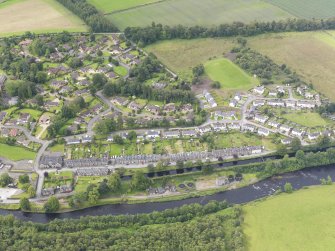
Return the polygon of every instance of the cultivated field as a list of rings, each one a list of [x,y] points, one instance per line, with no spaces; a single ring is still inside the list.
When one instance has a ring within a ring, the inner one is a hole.
[[[269,57],[279,64],[285,64],[302,76],[308,83],[311,81],[316,89],[333,100],[335,100],[335,86],[334,82],[335,74],[335,60],[335,37],[333,32],[307,32],[305,33],[286,33],[269,35],[265,35],[249,38],[248,43],[250,47]]]
[[[286,11],[297,17],[310,19],[315,18],[330,18],[335,16],[335,1],[331,0],[316,0],[318,1],[312,0],[266,0],[267,2],[277,6]]]
[[[263,251],[273,250],[280,251],[294,251],[301,250],[305,251],[324,250],[333,250],[335,245],[334,231],[335,225],[335,218],[332,216],[335,209],[335,186],[328,186],[316,187],[298,191],[291,194],[284,194],[267,199],[261,202],[251,203],[244,207],[244,231],[247,237],[248,250]]]
[[[221,88],[225,89],[242,89],[247,90],[259,84],[260,82],[250,76],[240,68],[228,59],[222,58],[218,58],[220,59],[216,59],[208,61],[204,64],[206,74],[214,81],[219,81],[221,84]]]
[[[88,0],[88,2],[104,13],[109,13],[123,10],[131,8],[134,8],[148,4],[154,3],[159,1],[161,0]]]
[[[131,26],[145,26],[149,25],[153,22],[169,25],[176,25],[181,24],[190,26],[191,25],[197,25],[208,26],[226,23],[230,23],[234,21],[239,21],[248,23],[256,20],[263,21],[269,21],[290,18],[294,17],[294,16],[276,6],[260,0],[204,0],[200,1],[188,0],[168,0],[152,4],[115,13],[108,16],[113,23],[121,29]]]
[[[192,68],[199,64],[204,63],[211,58],[218,56],[221,57],[228,52],[234,47],[233,40],[225,39],[195,39],[193,40],[181,40],[165,41],[154,44],[149,46],[145,48],[148,52],[154,53],[159,59],[164,64],[173,71],[174,71],[183,77],[190,78],[192,73]]]
[[[24,31],[41,32],[54,32],[66,30],[71,31],[86,31],[87,29],[82,20],[81,20],[54,0],[13,0],[12,4],[10,0],[0,4],[0,35],[11,35],[26,32]]]

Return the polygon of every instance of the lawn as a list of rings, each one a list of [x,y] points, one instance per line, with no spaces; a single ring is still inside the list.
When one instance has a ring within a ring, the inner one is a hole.
[[[211,58],[218,56],[222,57],[221,56],[229,52],[234,46],[233,39],[195,39],[191,40],[178,40],[164,41],[156,43],[145,48],[146,51],[154,53],[162,63],[175,72],[183,77],[187,77],[190,78],[192,74],[192,68],[207,61]]]
[[[0,143],[0,156],[13,161],[28,160],[34,160],[36,156],[36,153],[34,152],[21,147],[15,146],[11,146],[6,144]]]
[[[217,149],[228,148],[237,147],[248,146],[258,146],[262,145],[262,141],[261,138],[255,135],[240,133],[235,133],[229,132],[231,133],[218,134],[215,138],[215,145]]]
[[[151,25],[153,22],[171,26],[180,24],[188,26],[200,25],[205,26],[210,26],[225,23],[230,23],[234,21],[240,21],[246,23],[252,22],[256,20],[261,21],[268,21],[285,19],[294,17],[294,16],[276,6],[260,0],[204,0],[200,1],[188,0],[170,0],[135,8],[133,8],[108,15],[107,17],[122,30],[130,26],[144,26]]]
[[[219,81],[221,84],[221,88],[226,89],[243,89],[247,90],[259,84],[258,80],[253,78],[232,62],[228,59],[222,58],[218,58],[220,59],[216,59],[208,61],[204,64],[206,74],[214,81]]]
[[[265,35],[248,38],[248,42],[249,46],[263,54],[268,56],[278,64],[285,64],[293,70],[300,74],[307,83],[313,83],[314,88],[334,101],[335,99],[335,91],[333,79],[335,78],[335,60],[335,39],[332,32],[323,32],[286,33]]]
[[[22,113],[20,114],[26,113],[30,114],[33,119],[35,119],[35,122],[36,120],[37,122],[40,117],[42,113],[42,112],[37,110],[31,109],[26,108],[26,109],[17,110],[16,113]]]
[[[275,5],[297,17],[302,18],[310,19],[314,18],[319,19],[331,18],[335,16],[335,1],[331,0],[317,0],[319,1],[311,0],[265,0],[269,3]]]
[[[317,113],[313,112],[298,112],[296,113],[290,113],[282,115],[284,118],[291,121],[306,127],[313,127],[324,126],[328,125],[328,122],[324,119]]]
[[[72,31],[86,31],[87,29],[86,25],[84,25],[83,21],[73,14],[59,3],[53,0],[14,0],[15,3],[5,2],[6,6],[0,7],[0,35],[6,36],[7,35],[19,34],[28,31],[40,33],[47,32],[57,32],[65,30]]]
[[[109,13],[123,10],[131,8],[135,8],[144,5],[152,3],[159,1],[160,0],[88,0],[88,2],[104,13]]]
[[[335,218],[332,216],[335,209],[335,185],[331,186],[320,186],[294,192],[293,194],[284,194],[266,199],[265,201],[257,202],[249,204],[244,207],[244,221],[243,228],[246,235],[248,251],[264,251],[272,250],[281,251],[291,251],[301,250],[305,251],[324,250],[334,250],[335,242],[335,236],[334,232],[335,226]]]
[[[113,68],[113,71],[117,74],[122,77],[126,76],[128,72],[126,68],[122,66],[117,66]]]

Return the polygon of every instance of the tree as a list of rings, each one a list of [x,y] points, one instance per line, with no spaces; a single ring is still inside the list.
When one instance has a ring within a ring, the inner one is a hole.
[[[88,201],[91,205],[95,205],[98,202],[100,195],[99,191],[97,187],[95,187],[90,191],[88,193]]]
[[[299,138],[295,137],[292,141],[290,145],[293,151],[299,151],[297,150],[301,149],[301,142]]]
[[[293,192],[293,188],[291,184],[292,183],[286,183],[284,186],[284,191],[287,193],[292,193]]]
[[[29,186],[27,192],[30,198],[32,198],[36,196],[36,191],[34,187],[33,186]]]
[[[23,184],[28,183],[29,183],[29,176],[26,174],[22,175],[20,175],[19,178],[19,183]]]
[[[122,145],[123,143],[124,145],[124,141],[123,138],[119,135],[114,135],[113,138],[114,143]]]
[[[150,185],[150,180],[146,177],[145,176],[141,171],[136,171],[132,178],[131,183],[130,185],[132,190],[143,190],[147,189]]]
[[[176,163],[176,168],[179,169],[183,169],[184,167],[184,162],[180,160],[179,159]]]
[[[2,175],[1,173],[0,180],[0,186],[3,187],[4,187],[13,182],[13,179],[7,174],[9,173],[3,173]]]
[[[109,188],[106,181],[105,180],[101,182],[100,181],[99,187],[98,189],[100,194],[105,194],[109,192]]]
[[[58,211],[60,207],[60,204],[58,198],[54,197],[56,196],[51,196],[44,205],[44,208],[47,213],[54,212]]]
[[[197,66],[196,66],[192,69],[193,75],[194,77],[198,77],[204,74],[205,70],[204,66],[201,64]]]
[[[101,89],[107,82],[108,81],[106,76],[104,74],[98,73],[99,74],[94,74],[93,77],[92,81],[94,86],[98,89]]]
[[[31,206],[29,200],[29,198],[28,200],[25,196],[24,198],[21,198],[20,201],[20,206],[21,210],[27,211],[25,210],[30,210]]]
[[[330,146],[331,144],[331,140],[329,136],[325,135],[321,136],[318,140],[318,143],[317,144],[319,148],[325,148]]]
[[[119,191],[121,188],[121,179],[119,174],[117,173],[113,173],[109,178],[107,184],[110,190],[110,191],[115,192]]]

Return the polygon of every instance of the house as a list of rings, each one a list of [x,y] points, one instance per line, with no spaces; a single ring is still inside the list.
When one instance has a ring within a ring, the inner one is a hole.
[[[240,130],[241,129],[241,125],[238,123],[228,123],[227,125],[228,129],[233,130]]]
[[[99,114],[102,109],[103,109],[103,105],[101,104],[96,104],[95,106],[91,108],[92,110],[95,114]]]
[[[165,131],[163,134],[163,136],[165,139],[178,138],[180,137],[180,132],[178,131]]]
[[[181,131],[182,136],[185,137],[192,137],[197,136],[197,134],[195,130],[185,130]]]
[[[1,112],[0,113],[0,123],[3,121],[7,114],[7,112],[3,111]]]
[[[193,110],[193,106],[190,104],[185,104],[180,107],[180,108],[183,113],[186,113],[194,111]]]
[[[9,107],[10,106],[13,106],[17,104],[19,99],[16,95],[15,97],[11,97],[8,102]]]
[[[14,128],[12,128],[11,130],[10,128],[9,135],[11,137],[17,137],[19,135],[20,131],[18,129]]]
[[[83,79],[81,80],[75,84],[82,86],[89,86],[90,85],[90,81],[86,79]]]
[[[296,106],[296,102],[294,101],[289,100],[287,101],[286,102],[286,107],[289,108],[293,108],[293,110]]]
[[[0,131],[0,135],[3,137],[9,137],[9,135],[10,129],[8,128],[2,128]]]
[[[283,94],[285,94],[285,89],[281,86],[277,86],[277,89],[278,93]]]
[[[137,103],[134,101],[132,101],[128,106],[128,108],[136,112],[140,110],[141,110],[142,107]]]
[[[281,142],[282,144],[287,145],[291,144],[292,143],[292,139],[290,138],[284,138],[286,139],[282,139]]]
[[[231,99],[229,103],[229,106],[232,107],[236,107],[238,103],[239,102],[234,99]]]
[[[298,128],[293,128],[291,132],[291,134],[297,137],[302,137],[304,135],[304,131],[302,129]]]
[[[266,136],[265,137],[269,136],[270,132],[270,131],[264,128],[258,128],[258,129],[257,133],[262,136]]]
[[[281,125],[279,129],[281,130],[279,131],[282,131],[286,133],[289,133],[291,131],[292,127],[288,125],[282,124],[284,125]]]
[[[59,106],[59,101],[49,101],[45,102],[44,106],[46,109],[50,109],[50,108]]]
[[[254,93],[261,95],[264,95],[262,94],[266,91],[265,90],[264,86],[260,86],[256,87],[253,89]]]
[[[283,107],[285,106],[285,102],[281,100],[270,100],[266,103],[270,106],[279,107]]]
[[[246,131],[255,132],[256,128],[256,127],[250,124],[245,124],[243,127],[244,130]]]
[[[236,93],[234,96],[234,100],[239,101],[242,99],[242,98],[240,93]]]
[[[208,125],[209,126],[206,126],[200,127],[196,129],[200,134],[204,134],[212,131],[212,127]]]
[[[143,133],[138,133],[137,136],[137,141],[141,141],[144,140],[146,135]]]
[[[115,79],[119,77],[119,76],[115,74],[115,73],[111,71],[111,72],[106,73],[105,75],[110,79]]]
[[[150,104],[146,106],[145,109],[149,112],[153,114],[157,114],[156,115],[160,112],[160,107],[156,105],[152,105]]]
[[[146,138],[149,140],[153,140],[157,138],[160,138],[160,132],[158,131],[151,130],[146,133]]]
[[[170,104],[166,104],[164,107],[164,111],[169,112],[175,112],[176,111],[176,107],[174,103],[168,103]]]
[[[270,121],[269,120],[268,125],[275,128],[279,128],[280,127],[280,123],[276,121],[272,121],[274,120]]]
[[[66,140],[68,146],[69,145],[80,144],[81,142],[79,138],[71,138]]]
[[[304,101],[301,100],[297,101],[297,107],[302,108],[312,109],[315,108],[316,104],[314,102],[308,101]]]
[[[215,123],[211,124],[212,127],[215,132],[218,132],[226,129],[226,125],[223,123]]]
[[[40,117],[39,122],[41,124],[46,124],[46,125],[50,123],[50,116],[46,114],[44,114]]]
[[[311,92],[306,92],[304,96],[305,96],[305,98],[309,99],[313,99],[314,98],[314,94],[310,93]]]
[[[73,88],[70,86],[64,86],[57,92],[60,94],[67,94],[71,92],[72,92]]]
[[[253,106],[257,107],[262,106],[266,105],[265,104],[265,100],[257,100],[253,101]]]
[[[321,133],[309,133],[308,135],[308,139],[311,140],[315,140],[319,138],[320,134]]]
[[[267,122],[266,121],[270,118],[269,117],[258,114],[256,114],[254,118],[254,120],[263,124]]]
[[[31,118],[31,115],[28,113],[22,113],[18,119],[17,122],[19,124],[24,124],[28,123],[30,118]]]
[[[206,90],[205,89],[203,93],[204,95],[204,96],[209,104],[211,108],[217,107],[217,104],[214,99],[212,95]]]
[[[92,141],[92,137],[88,135],[86,135],[82,138],[82,142],[83,144],[87,143],[91,143]]]
[[[278,93],[277,90],[270,90],[269,92],[269,96],[276,97],[277,97]]]
[[[236,112],[234,111],[225,111],[227,112],[220,111],[216,111],[215,110],[214,115],[215,120],[218,120],[220,116],[223,119],[231,119],[236,118]]]
[[[116,97],[112,99],[111,102],[117,105],[124,106],[126,106],[128,104],[128,100],[122,97]]]
[[[152,84],[152,87],[156,89],[163,89],[168,85],[165,83],[155,82],[157,83]]]

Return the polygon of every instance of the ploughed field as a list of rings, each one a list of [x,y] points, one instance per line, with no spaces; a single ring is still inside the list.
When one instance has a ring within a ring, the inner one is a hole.
[[[179,24],[186,25],[198,25],[207,26],[216,25],[224,23],[231,23],[232,21],[251,22],[256,20],[265,21],[279,20],[289,18],[293,18],[294,16],[276,6],[260,0],[204,0],[200,1],[188,0],[166,0],[151,4],[143,5],[143,2],[149,2],[141,0],[136,9],[134,7],[106,15],[118,28],[123,29],[130,26],[144,26],[151,25],[152,22],[174,26]],[[105,5],[101,1],[91,0],[98,8],[102,9],[101,4],[105,7],[107,11],[103,10],[105,13],[114,8],[109,8],[113,1],[104,0]],[[115,8],[119,3],[120,0],[115,2]],[[131,1],[127,0],[125,4]]]
[[[271,250],[282,251],[291,251],[302,250],[306,251],[323,250],[334,250],[335,242],[334,234],[335,220],[333,213],[335,209],[335,185],[330,186],[323,186],[305,189],[297,191],[292,194],[284,194],[270,198],[262,201],[249,204],[243,207],[244,215],[244,220],[243,229],[246,235],[247,245],[248,250],[263,251]]]
[[[56,32],[65,30],[72,31],[86,31],[87,29],[84,22],[60,4],[54,0],[7,0],[9,1],[0,2],[0,35],[11,35],[21,33],[28,31],[40,33],[43,32]]]

